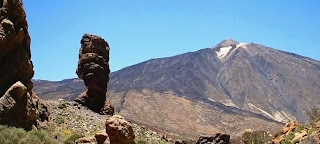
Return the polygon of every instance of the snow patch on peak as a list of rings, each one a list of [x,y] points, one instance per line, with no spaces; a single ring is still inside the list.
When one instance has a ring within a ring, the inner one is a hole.
[[[247,43],[240,43],[236,45],[236,48],[242,47],[243,48],[247,48]]]
[[[231,42],[229,41],[234,42],[230,40],[227,41],[223,41],[225,42],[221,44],[221,43],[217,45],[217,46],[213,48],[217,55],[220,60],[225,60],[228,55],[234,51],[239,48],[246,48],[244,49],[248,48],[249,43],[233,43],[231,44],[229,43],[227,42]],[[226,43],[230,44],[231,45],[225,45]]]
[[[227,56],[227,54],[231,51],[232,47],[233,46],[228,46],[226,47],[222,47],[218,49],[217,49],[216,53],[219,58],[222,59],[226,56]]]

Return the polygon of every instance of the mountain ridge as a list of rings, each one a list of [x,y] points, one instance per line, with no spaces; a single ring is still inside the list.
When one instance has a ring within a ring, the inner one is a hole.
[[[192,103],[192,105],[187,105],[188,108],[198,105],[204,105],[199,110],[198,114],[202,114],[201,110],[209,109],[215,112],[223,113],[227,115],[238,115],[241,117],[256,117],[267,123],[284,123],[296,119],[302,122],[307,122],[306,111],[311,107],[320,102],[320,97],[316,94],[320,92],[320,61],[267,47],[259,44],[251,43],[240,43],[233,40],[226,40],[210,48],[201,49],[197,51],[185,53],[170,57],[152,59],[122,69],[110,74],[110,80],[108,86],[108,94],[107,99],[113,100],[117,111],[119,113],[129,117],[134,117],[135,121],[144,121],[125,111],[129,109],[136,112],[138,115],[141,114],[135,106],[131,104],[133,100],[138,99],[137,103],[143,103],[147,106],[150,106],[149,110],[152,111],[159,108],[152,108],[151,104],[156,102],[165,106],[166,101],[162,96],[167,98],[178,97],[185,99],[187,103]],[[63,98],[67,100],[72,100],[83,91],[83,84],[80,80],[74,79],[60,83],[51,83],[41,84],[41,81],[35,83],[35,90],[40,97],[52,99],[53,98]],[[40,85],[49,86],[53,84],[56,86],[52,91],[44,90]],[[148,99],[149,95],[160,96],[156,99]],[[147,118],[151,118],[159,112],[154,112]],[[148,121],[156,126],[160,126],[154,121]],[[177,119],[172,119],[171,123],[177,123]],[[175,105],[171,102],[168,102],[170,106]],[[164,109],[164,113],[171,113]],[[205,120],[206,125],[211,123]],[[214,117],[208,116],[208,120]],[[195,123],[194,125],[201,126],[200,124]],[[144,99],[152,100],[147,102]]]

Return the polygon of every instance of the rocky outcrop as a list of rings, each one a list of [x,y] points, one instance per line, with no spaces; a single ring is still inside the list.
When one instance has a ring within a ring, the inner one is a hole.
[[[201,136],[196,143],[197,144],[230,144],[230,135],[218,133],[215,136],[211,137],[205,136]]]
[[[33,85],[31,81],[34,74],[32,60],[31,62],[30,41],[30,37],[28,33],[28,28],[25,11],[21,0],[2,0],[0,3],[0,97],[0,123],[24,128],[27,129],[31,129],[33,125],[38,126],[41,121],[48,120],[48,111],[46,107],[39,99],[33,91],[32,93]]]
[[[311,125],[306,125],[300,124],[296,121],[292,121],[292,122],[286,124],[282,129],[280,133],[275,134],[275,135],[272,141],[273,141],[274,144],[290,143],[309,144],[319,144],[320,142],[320,131],[318,125],[319,122],[312,123]]]
[[[100,37],[95,35],[85,34],[82,38],[81,42],[81,46],[79,54],[79,58],[78,67],[76,71],[78,77],[82,79],[88,89],[79,96],[75,101],[81,104],[86,106],[92,110],[98,113],[103,114],[108,114],[113,115],[114,111],[114,108],[109,106],[110,102],[106,104],[106,100],[107,84],[109,80],[109,75],[110,71],[108,61],[109,63],[109,45],[105,40]]]
[[[110,140],[110,144],[134,144],[134,139],[135,137],[133,129],[130,122],[126,121],[123,117],[118,115],[114,115],[106,120],[106,132],[108,135]]]
[[[292,121],[292,122],[286,124],[285,127],[282,128],[281,133],[280,135],[276,135],[274,139],[272,141],[274,142],[272,143],[279,144],[283,141],[284,141],[287,135],[295,130],[299,125],[300,124],[296,121]]]

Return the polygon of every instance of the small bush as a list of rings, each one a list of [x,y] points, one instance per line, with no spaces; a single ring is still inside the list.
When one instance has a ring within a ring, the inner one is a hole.
[[[306,128],[306,126],[304,125],[300,125],[293,131],[296,132],[300,132]]]
[[[75,144],[75,141],[79,139],[80,138],[84,137],[84,135],[80,134],[76,134],[78,133],[74,134],[73,134],[69,136],[64,140],[64,144]]]
[[[291,144],[291,142],[287,140],[285,140],[280,143],[282,144]]]
[[[54,139],[52,135],[46,131],[44,130],[33,130],[28,132],[20,128],[17,128],[0,125],[0,143],[3,144],[34,144],[32,143],[41,144],[59,144],[59,142]]]
[[[148,144],[148,142],[140,139],[138,139],[137,141],[136,139],[136,144]]]
[[[62,124],[64,123],[64,118],[60,116],[57,116],[55,120],[57,122],[55,123]]]
[[[49,133],[43,130],[34,130],[30,132],[28,132],[27,137],[26,137],[22,139],[21,140],[20,144],[29,144],[33,143],[42,144],[54,144],[58,143]]]
[[[253,132],[246,132],[242,135],[241,140],[243,142],[247,144],[259,144],[268,143],[266,142],[271,141],[271,138],[267,132],[263,131],[255,131]]]
[[[307,136],[311,136],[313,133],[318,131],[318,129],[312,129],[308,131]]]
[[[294,132],[290,132],[285,138],[285,141],[289,141],[290,142],[295,136]]]
[[[60,102],[58,106],[59,109],[63,109],[66,108],[66,104],[64,102]]]

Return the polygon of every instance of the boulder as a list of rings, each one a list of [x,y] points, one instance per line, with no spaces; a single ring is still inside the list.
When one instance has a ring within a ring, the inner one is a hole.
[[[104,132],[99,132],[95,134],[95,138],[97,142],[97,144],[104,144],[108,138],[108,137],[107,133],[103,131]]]
[[[7,125],[21,127],[26,129],[30,129],[34,126],[39,126],[39,123],[48,120],[49,113],[46,106],[32,90],[33,88],[33,84],[31,80],[34,74],[32,60],[31,62],[30,42],[31,40],[28,31],[28,27],[26,19],[26,15],[23,6],[22,0],[2,0],[0,3],[0,98],[0,124],[5,124]]]
[[[113,115],[114,109],[109,101],[106,105],[106,100],[107,84],[109,80],[109,75],[110,71],[109,66],[109,45],[105,40],[100,37],[95,35],[85,34],[81,40],[81,47],[79,53],[79,59],[78,66],[76,72],[79,78],[83,79],[87,89],[87,90],[79,95],[75,100],[77,102],[87,107],[95,112],[103,114]]]
[[[123,117],[118,115],[114,115],[106,120],[106,133],[108,134],[110,142],[110,144],[134,144],[134,139],[135,137],[133,129],[130,122],[126,121]]]
[[[93,137],[84,137],[79,139],[74,143],[79,144],[96,144],[96,139]]]

